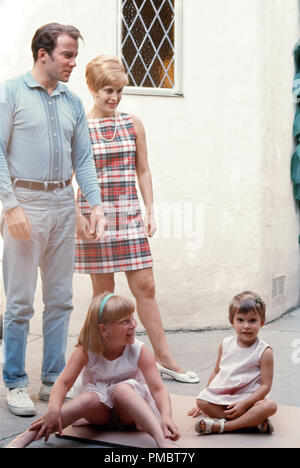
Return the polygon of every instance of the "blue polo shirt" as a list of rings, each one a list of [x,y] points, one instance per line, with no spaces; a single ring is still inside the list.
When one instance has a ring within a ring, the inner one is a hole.
[[[55,181],[68,179],[75,172],[77,182],[81,190],[91,207],[101,204],[101,200],[84,108],[79,98],[69,90],[67,86],[60,82],[51,96],[33,77],[30,72],[25,74],[0,85],[0,198],[6,211],[18,205],[11,181],[11,176],[22,179],[41,181]]]

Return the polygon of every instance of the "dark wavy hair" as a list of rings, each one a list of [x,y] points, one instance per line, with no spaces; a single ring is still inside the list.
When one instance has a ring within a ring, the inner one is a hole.
[[[266,317],[266,307],[265,303],[259,296],[256,292],[250,291],[245,291],[235,296],[232,300],[229,305],[229,319],[230,323],[233,323],[234,317],[236,313],[243,313],[245,314],[251,311],[258,314],[264,324]]]
[[[33,55],[34,62],[36,62],[38,58],[38,51],[41,49],[45,49],[50,56],[55,48],[57,44],[57,40],[58,36],[63,35],[67,35],[78,41],[79,38],[83,40],[80,31],[76,27],[69,25],[63,25],[56,23],[50,23],[41,27],[36,31],[31,44],[31,48]]]

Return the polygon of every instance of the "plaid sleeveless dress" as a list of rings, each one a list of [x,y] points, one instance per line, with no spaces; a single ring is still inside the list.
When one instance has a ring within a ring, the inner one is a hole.
[[[99,187],[106,217],[108,221],[108,228],[106,232],[106,238],[97,242],[80,240],[76,235],[75,246],[75,272],[92,274],[105,273],[142,269],[152,267],[152,257],[147,237],[145,233],[136,187],[136,170],[135,166],[136,150],[136,135],[133,121],[130,115],[123,113],[116,116],[116,135],[112,141],[115,129],[115,118],[88,119],[88,123]],[[83,215],[90,219],[90,207],[79,189],[77,201]]]

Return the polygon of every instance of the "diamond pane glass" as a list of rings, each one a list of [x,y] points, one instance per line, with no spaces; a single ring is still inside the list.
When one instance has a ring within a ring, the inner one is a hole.
[[[129,78],[129,86],[147,87],[154,88],[174,88],[175,60],[174,56],[175,50],[175,0],[122,0],[122,56]]]

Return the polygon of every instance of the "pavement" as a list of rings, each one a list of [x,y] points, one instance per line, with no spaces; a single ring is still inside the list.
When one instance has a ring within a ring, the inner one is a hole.
[[[300,407],[300,309],[296,309],[277,320],[267,324],[262,328],[260,336],[273,347],[275,358],[275,373],[271,396],[279,405],[293,406]],[[168,342],[173,354],[182,367],[188,370],[192,370],[198,373],[200,380],[200,384],[187,384],[179,383],[167,377],[164,381],[170,393],[196,396],[205,386],[215,363],[218,347],[225,336],[231,335],[233,330],[229,329],[205,330],[189,332],[181,331],[167,333]],[[41,332],[37,333],[39,321],[35,323],[28,340],[27,357],[27,370],[30,377],[29,391],[37,406],[38,416],[33,418],[19,417],[13,415],[8,411],[6,403],[6,395],[7,391],[4,387],[2,377],[0,381],[0,448],[4,447],[14,438],[29,427],[30,423],[45,412],[48,404],[38,401],[37,395],[40,384],[40,371],[43,342]],[[51,436],[48,442],[40,441],[32,444],[30,448],[102,448],[91,444],[61,439]],[[78,332],[74,332],[74,321],[68,340],[68,355],[71,353],[77,338]],[[138,333],[138,338],[151,348],[148,338],[140,329]],[[0,367],[2,360],[2,345],[0,341]]]

